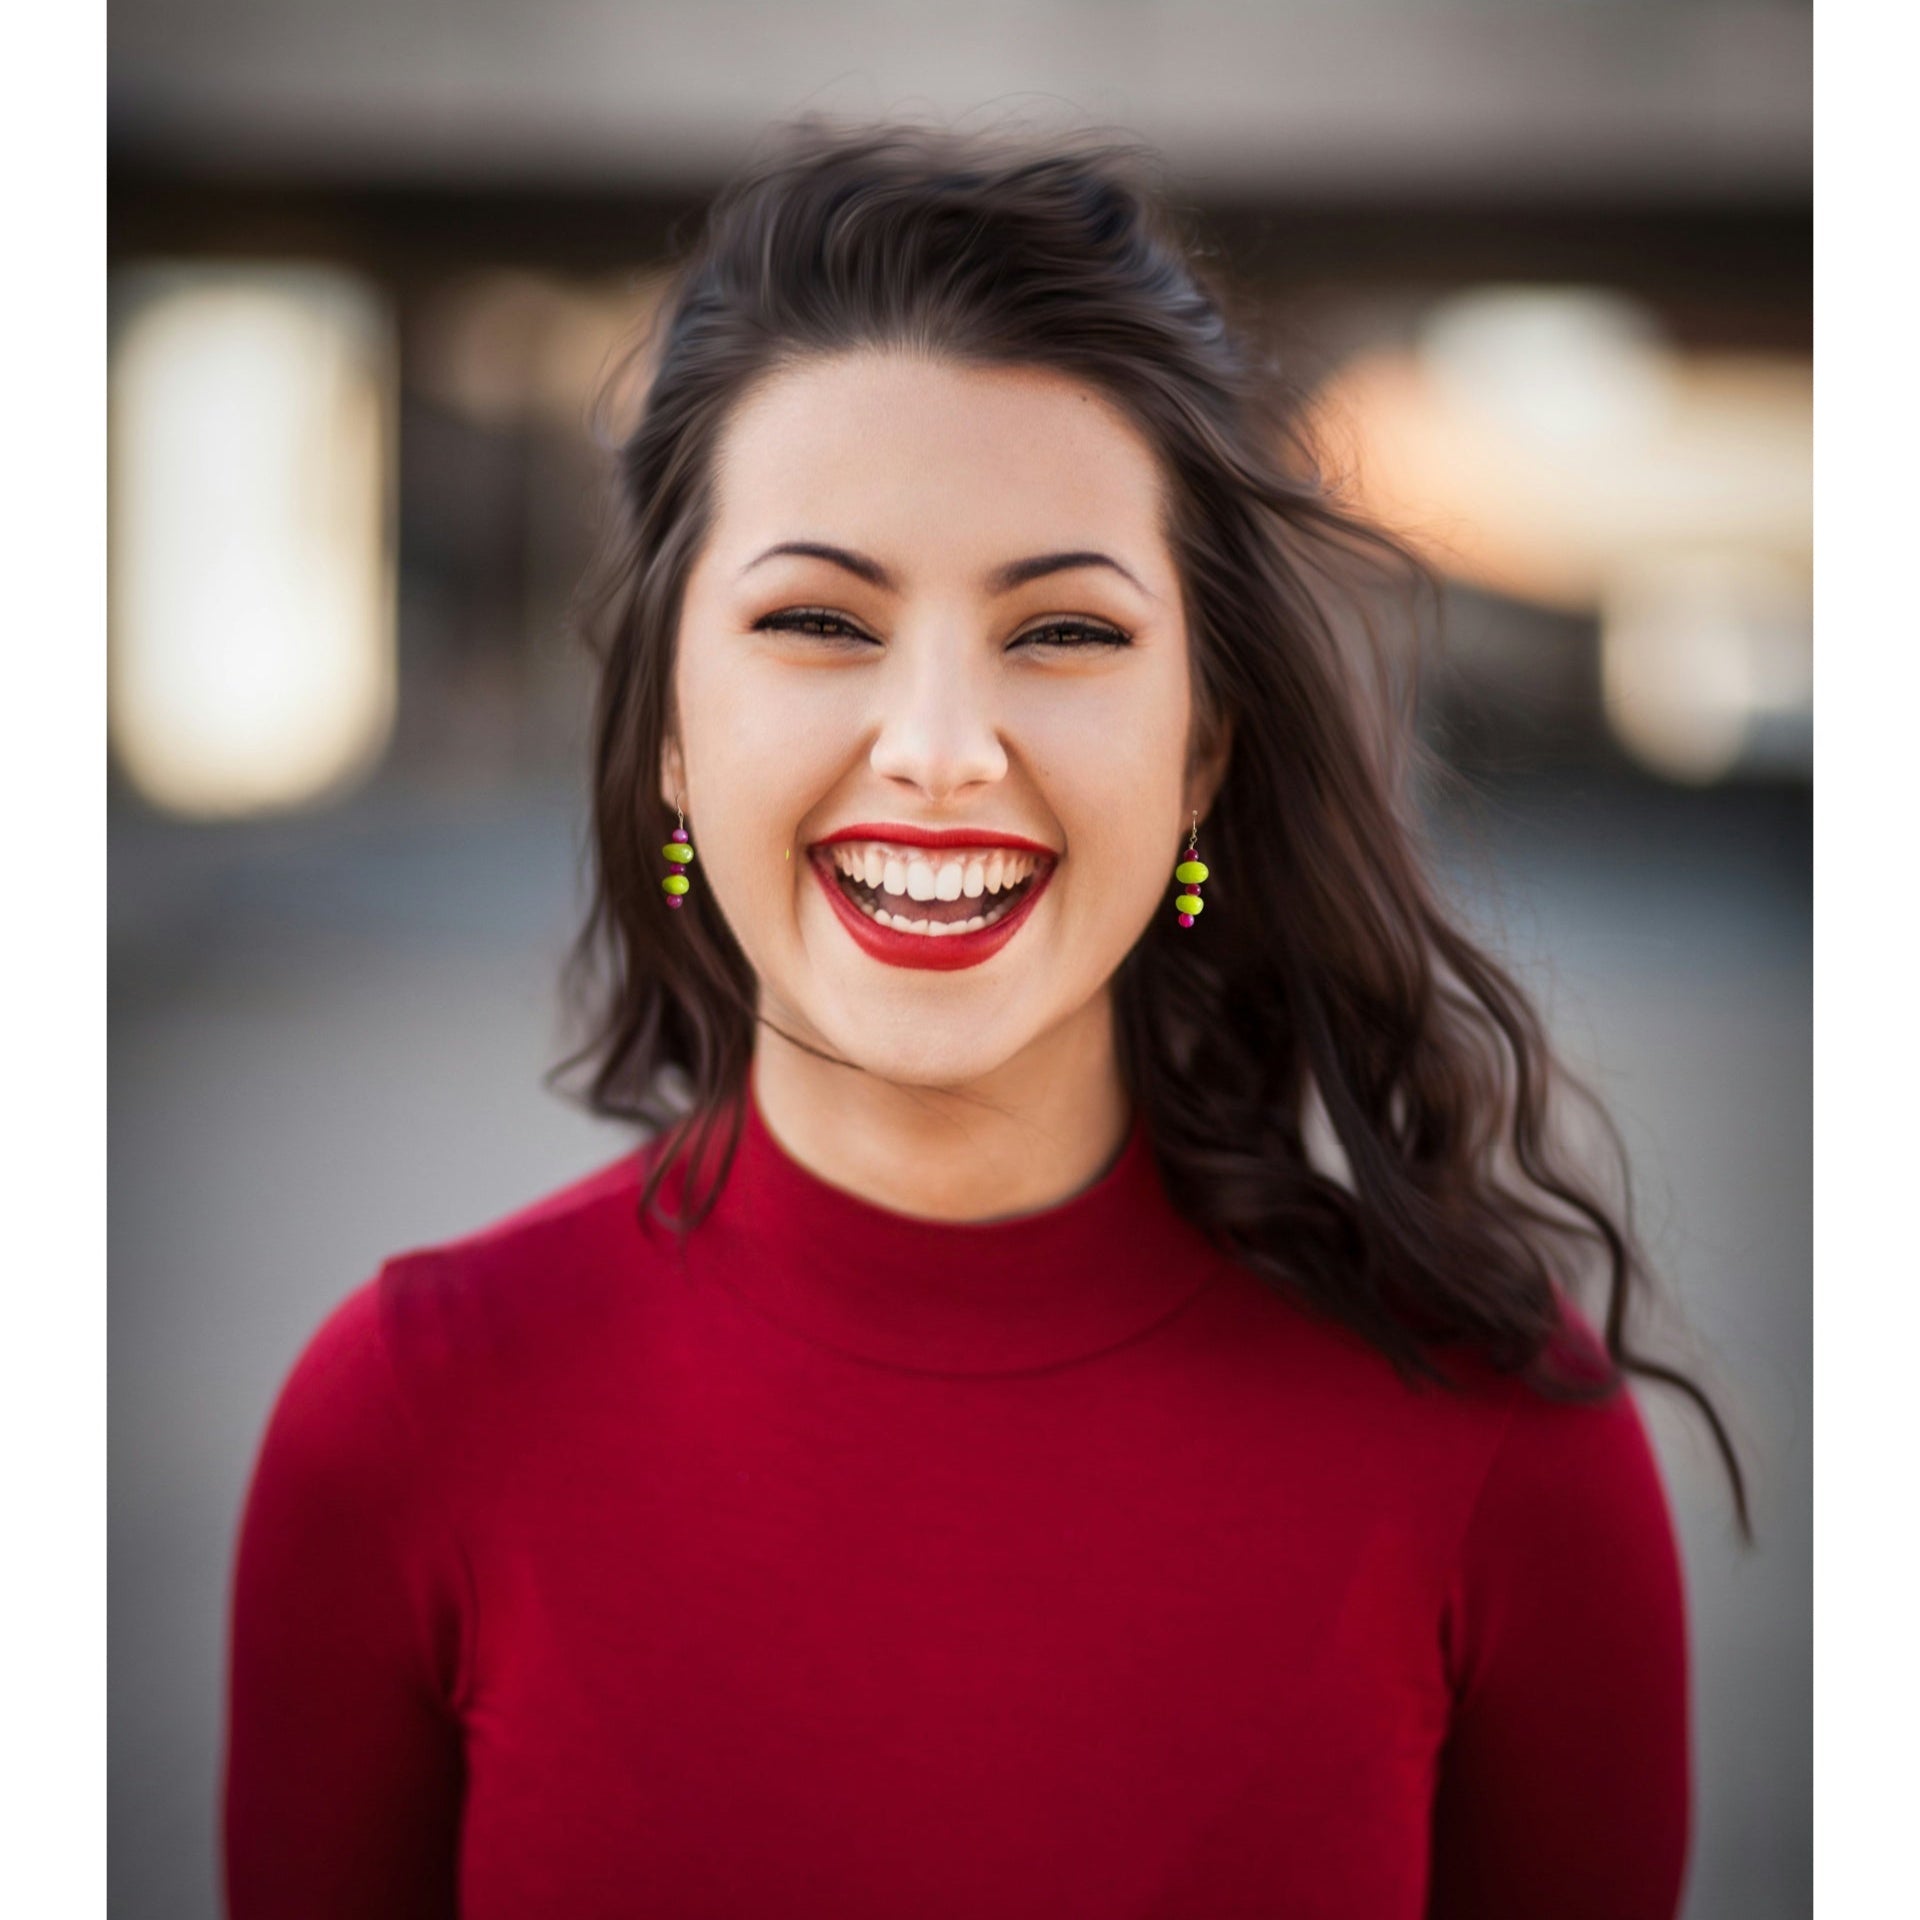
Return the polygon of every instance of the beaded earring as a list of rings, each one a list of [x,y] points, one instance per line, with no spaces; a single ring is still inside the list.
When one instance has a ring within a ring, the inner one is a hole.
[[[677,805],[676,809],[680,823],[673,831],[669,842],[662,847],[662,855],[676,865],[660,882],[667,908],[679,909],[682,905],[683,899],[690,889],[690,881],[683,869],[695,859],[684,824],[684,810]]]
[[[1174,900],[1180,927],[1189,928],[1203,909],[1203,902],[1199,890],[1200,886],[1209,876],[1209,867],[1197,858],[1197,810],[1193,815],[1193,825],[1186,856],[1174,869],[1174,878],[1183,887]]]

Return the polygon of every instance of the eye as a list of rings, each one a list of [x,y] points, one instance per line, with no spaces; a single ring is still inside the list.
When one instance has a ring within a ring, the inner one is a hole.
[[[865,636],[843,617],[823,609],[800,608],[784,610],[764,616],[754,622],[752,630],[792,632],[830,640],[845,639],[861,644],[870,644]]]
[[[1131,635],[1113,626],[1081,619],[1054,621],[1027,631],[1010,644],[1014,647],[1057,647],[1070,651],[1098,648],[1119,648],[1132,644]],[[751,630],[791,632],[824,639],[848,641],[861,646],[876,644],[844,617],[822,608],[793,608],[766,615],[755,621]]]
[[[1071,650],[1102,647],[1117,648],[1131,645],[1131,636],[1120,629],[1084,620],[1069,620],[1050,623],[1030,630],[1014,642],[1015,646],[1058,646]]]

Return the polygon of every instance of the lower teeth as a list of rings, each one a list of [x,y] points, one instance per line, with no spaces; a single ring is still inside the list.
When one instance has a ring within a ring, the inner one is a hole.
[[[993,924],[1010,912],[1024,894],[1024,887],[1016,894],[997,903],[985,912],[963,921],[947,922],[907,918],[875,905],[843,887],[856,906],[869,918],[896,931],[938,937],[971,932]]]

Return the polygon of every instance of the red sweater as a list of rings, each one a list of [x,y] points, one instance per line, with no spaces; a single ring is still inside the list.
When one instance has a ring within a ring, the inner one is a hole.
[[[669,1231],[636,1218],[643,1147],[482,1232],[394,1257],[332,1311],[289,1372],[266,1430],[242,1518],[232,1604],[222,1841],[233,1920],[467,1915],[468,1920],[942,1920],[1271,1920],[1668,1920],[1677,1910],[1691,1818],[1683,1578],[1665,1494],[1634,1399],[1558,1407],[1474,1364],[1469,1395],[1409,1391],[1384,1359],[1219,1255],[1168,1204],[1142,1121],[1098,1183],[1040,1214],[978,1225],[913,1220],[836,1189],[787,1156],[754,1105],[722,1202],[679,1257]]]

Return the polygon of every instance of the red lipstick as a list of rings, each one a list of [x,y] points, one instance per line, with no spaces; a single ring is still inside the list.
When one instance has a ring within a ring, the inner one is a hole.
[[[942,831],[868,825],[843,828],[809,848],[810,863],[832,907],[854,940],[872,957],[892,965],[946,971],[976,966],[997,953],[1017,932],[1050,882],[1057,858],[1049,848],[1019,836],[955,829]],[[848,839],[931,846],[1007,846],[1048,856],[1015,906],[991,925],[966,933],[934,936],[901,932],[871,919],[850,899],[825,848]]]
[[[875,841],[893,844],[911,844],[936,848],[1001,846],[1056,858],[1055,849],[1020,835],[1001,831],[958,827],[934,829],[895,823],[853,823],[812,844],[826,846],[849,841]]]

